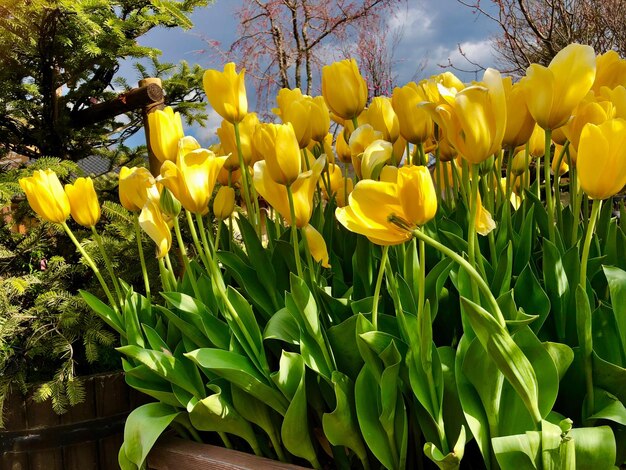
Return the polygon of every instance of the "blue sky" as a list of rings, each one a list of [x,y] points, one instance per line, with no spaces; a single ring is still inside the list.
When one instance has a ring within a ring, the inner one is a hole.
[[[459,43],[470,59],[484,66],[496,66],[492,45],[492,37],[498,33],[497,25],[483,16],[479,16],[455,0],[407,0],[407,5],[387,19],[387,26],[391,32],[399,32],[401,38],[394,52],[395,68],[399,85],[414,79],[421,79],[445,70],[438,65],[448,63],[448,59],[461,68],[473,68],[460,57],[458,50]],[[159,28],[152,31],[141,39],[141,44],[162,50],[161,60],[172,62],[183,60],[209,68],[221,68],[223,63],[208,51],[206,39],[218,41],[223,49],[227,49],[237,35],[237,23],[233,13],[241,4],[243,0],[216,0],[213,4],[198,10],[191,17],[195,28],[188,30]],[[203,143],[211,139],[221,120],[208,108],[210,119],[205,129],[188,129],[188,133],[195,136]],[[136,74],[128,64],[123,64],[120,73],[129,79],[130,84],[136,82]],[[474,74],[455,72],[464,82],[479,78]],[[248,93],[252,93],[252,84],[248,83]],[[131,142],[136,145],[142,142]]]

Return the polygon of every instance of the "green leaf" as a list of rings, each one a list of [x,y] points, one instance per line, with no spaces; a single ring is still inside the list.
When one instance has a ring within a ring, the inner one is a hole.
[[[522,270],[526,268],[530,260],[531,253],[534,236],[534,211],[535,205],[527,213],[520,233],[520,237],[514,247],[513,272],[516,275],[522,272]]]
[[[445,455],[430,442],[426,443],[424,447],[424,452],[428,458],[432,460],[437,466],[439,468],[443,470],[454,470],[459,468],[461,460],[464,454],[464,449],[466,441],[465,427],[462,426],[456,443],[452,451]]]
[[[501,468],[506,469],[530,470],[539,468],[539,456],[541,437],[541,433],[536,431],[531,431],[523,434],[499,437],[492,439],[492,444],[496,458]]]
[[[141,469],[149,452],[158,438],[165,430],[175,418],[181,414],[174,407],[161,403],[149,403],[138,408],[132,411],[127,418],[124,431],[124,449],[125,459],[121,457],[119,462],[121,466],[130,462]]]
[[[495,296],[498,297],[502,295],[510,289],[513,264],[513,246],[511,241],[509,241],[506,247],[506,253],[501,253],[498,261],[492,282],[490,287]]]
[[[131,345],[128,345],[117,348],[118,351],[140,362],[161,377],[179,386],[190,393],[195,396],[203,396],[204,392],[204,386],[200,379],[199,375],[194,374],[190,374],[184,364],[173,356],[171,352],[163,352],[150,350]]]
[[[355,452],[355,453],[362,462],[367,462],[367,453],[357,422],[354,398],[354,385],[351,379],[347,376],[335,370],[332,375],[332,382],[334,386],[336,405],[334,410],[330,413],[324,413],[322,421],[324,433],[332,446],[344,446]]]
[[[306,459],[316,468],[321,468],[317,458],[309,428],[305,382],[305,366],[304,359],[298,354],[283,351],[281,357],[279,371],[271,376],[275,383],[290,400],[289,406],[285,414],[281,429],[281,435],[285,448],[294,455]]]
[[[562,343],[548,342],[544,342],[543,344],[553,361],[558,372],[559,377],[559,381],[562,380],[569,367],[572,363],[574,359],[574,352],[570,347]]]
[[[603,266],[604,273],[607,279],[609,288],[612,306],[620,337],[621,343],[622,354],[626,362],[626,272],[616,267]]]
[[[342,372],[355,381],[361,369],[364,362],[360,354],[357,343],[357,322],[360,316],[354,315],[349,318],[338,325],[333,326],[327,330],[328,339],[337,363],[337,369]]]
[[[149,326],[145,324],[142,324],[142,327],[151,349],[163,352],[168,352],[170,348],[168,346],[154,329]]]
[[[201,333],[196,326],[185,321],[168,309],[161,306],[155,306],[159,311],[164,314],[167,319],[180,330],[182,334],[189,338],[198,347],[211,347],[216,346],[220,347],[225,345],[216,345],[208,338]],[[211,335],[217,338],[219,338],[219,335]],[[227,348],[228,343],[226,343]]]
[[[300,332],[298,324],[287,308],[282,308],[273,315],[268,322],[263,333],[263,339],[275,339],[283,341],[290,344],[297,345],[299,344]]]
[[[127,294],[123,308],[124,316],[123,314],[125,331],[127,336],[128,344],[143,348],[145,344],[141,330],[139,317],[142,306],[141,297],[133,293],[130,289]]]
[[[215,393],[197,402],[189,414],[189,418],[194,427],[198,430],[203,431],[212,431],[229,433],[240,437],[247,441],[257,456],[260,455],[260,449],[253,429],[249,422],[242,417],[224,395],[221,388],[216,385],[209,385],[209,388]]]
[[[609,420],[626,427],[626,408],[622,402],[615,396],[604,390],[594,388],[594,410],[599,410],[589,417],[588,420],[601,419]]]
[[[573,440],[575,445],[576,463],[576,468],[585,469],[607,469],[614,468],[616,457],[615,437],[610,427],[606,426],[572,429],[569,434]]]
[[[133,368],[125,359],[122,359],[125,375],[125,380],[128,385],[143,393],[154,398],[163,403],[176,407],[180,406],[180,402],[172,392],[172,388],[171,383],[158,376],[143,364]]]
[[[626,369],[610,363],[602,359],[594,352],[592,356],[592,364],[594,385],[607,391],[619,398],[622,403],[626,403]]]
[[[478,305],[462,297],[461,302],[465,308],[473,328],[482,345],[502,373],[520,396],[535,422],[539,422],[542,418],[538,408],[538,387],[536,375],[528,359],[515,343],[509,334],[488,312]]]
[[[288,402],[283,395],[269,384],[248,358],[235,352],[208,348],[203,348],[184,354],[204,370],[215,373],[267,404],[282,415],[287,411]]]
[[[126,338],[126,332],[119,314],[112,308],[105,304],[92,294],[84,290],[79,290],[80,295],[90,308],[99,315],[102,320],[114,329],[122,338]]]
[[[568,312],[568,308],[570,292],[569,283],[561,255],[555,245],[547,239],[543,238],[543,262],[542,266],[544,283],[547,295],[550,301],[554,315],[554,320],[557,331],[557,337],[561,339],[565,339],[566,317]],[[533,330],[537,332],[538,328]]]
[[[528,314],[533,315],[538,315],[539,319],[531,325],[534,332],[538,332],[550,312],[550,302],[548,297],[542,288],[532,271],[530,264],[527,264],[522,271],[517,280],[514,289],[514,297],[517,306],[522,309]]]

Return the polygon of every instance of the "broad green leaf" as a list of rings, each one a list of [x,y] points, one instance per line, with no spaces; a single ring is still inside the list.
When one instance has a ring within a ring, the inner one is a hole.
[[[574,359],[574,352],[570,347],[562,343],[548,342],[544,342],[543,345],[548,353],[549,353],[559,374],[559,381],[563,378]]]
[[[335,370],[332,375],[332,381],[334,388],[336,404],[335,408],[332,412],[324,414],[322,422],[325,435],[333,446],[344,446],[355,452],[359,459],[364,463],[367,459],[367,452],[358,426],[354,398],[354,385],[351,379],[347,376]]]
[[[145,347],[145,344],[140,325],[140,314],[142,307],[142,300],[141,296],[137,295],[130,289],[127,294],[123,308],[124,327],[126,332],[127,340],[129,345],[137,346],[141,348]]]
[[[568,312],[568,308],[570,292],[569,282],[561,256],[556,246],[549,240],[544,238],[542,241],[543,245],[543,262],[542,267],[544,283],[554,317],[554,322],[557,329],[557,337],[561,339],[565,338],[566,316]],[[533,330],[537,332],[538,328]]]
[[[576,288],[575,296],[576,300],[576,322],[578,341],[582,355],[585,360],[592,354],[593,346],[592,339],[591,308],[589,303],[589,299],[583,287],[579,284]]]
[[[616,457],[615,437],[610,427],[606,426],[598,426],[600,427],[575,428],[570,431],[569,436],[574,440],[576,457],[576,469],[609,469],[614,468]]]
[[[126,459],[141,469],[147,456],[147,455],[158,438],[176,417],[181,413],[173,407],[162,403],[149,403],[138,408],[132,411],[127,418],[124,430],[124,452]],[[120,459],[120,465],[126,463],[125,459]]]
[[[200,368],[224,378],[236,386],[249,393],[283,415],[287,411],[288,402],[282,394],[269,384],[248,358],[235,352],[208,348],[203,348],[185,354],[185,356],[193,360]]]
[[[171,349],[169,347],[154,329],[146,324],[141,324],[146,338],[147,339],[151,349],[163,352],[167,352]]]
[[[118,351],[140,362],[145,365],[156,374],[169,381],[176,384],[193,395],[201,397],[204,393],[204,386],[198,376],[189,374],[185,366],[169,352],[163,352],[145,349],[132,345],[128,345],[117,348]]]
[[[448,345],[437,348],[437,354],[441,363],[441,368],[444,386],[443,393],[442,409],[444,426],[448,440],[458,439],[458,434],[463,426],[467,429],[467,425],[461,404],[455,376],[455,358],[456,350]]]
[[[533,315],[538,315],[540,318],[531,325],[534,332],[538,332],[550,312],[550,302],[548,297],[542,288],[532,271],[530,264],[527,264],[523,269],[516,282],[514,289],[514,296],[517,307],[523,309],[526,314]]]
[[[542,419],[538,407],[538,387],[536,375],[528,359],[515,343],[509,334],[488,312],[478,305],[462,297],[461,302],[465,308],[473,328],[481,343],[491,358],[519,395],[536,423]]]
[[[520,274],[528,265],[530,258],[534,237],[534,232],[535,224],[534,215],[535,205],[527,213],[520,234],[519,238],[514,245],[513,270],[513,274],[516,275]]]
[[[622,367],[626,365],[626,357],[622,354],[622,349],[619,329],[617,325],[615,316],[612,306],[602,302],[598,306],[592,314],[592,331],[594,352],[603,359],[609,362]]]
[[[218,345],[213,343],[210,339],[203,335],[201,331],[196,326],[185,321],[167,308],[160,306],[155,307],[174,325],[180,330],[182,334],[189,338],[198,347],[211,347],[215,346],[220,347],[227,347],[228,342],[225,344]],[[212,334],[213,337],[222,343],[222,339],[219,334]]]
[[[317,458],[308,423],[308,414],[305,381],[305,364],[303,358],[298,354],[283,351],[281,357],[279,371],[272,376],[275,383],[288,398],[290,402],[281,427],[281,435],[285,448],[294,455],[308,460],[314,468],[321,468]]]
[[[158,376],[143,364],[133,368],[125,359],[122,359],[125,375],[125,381],[130,386],[149,396],[153,397],[159,401],[172,406],[179,407],[180,403],[172,391],[171,383]]]
[[[506,253],[501,253],[495,271],[493,279],[491,283],[491,290],[497,298],[506,292],[511,288],[511,280],[513,264],[513,246],[511,241],[509,241],[505,249]]]
[[[80,295],[90,308],[99,315],[101,319],[115,330],[122,338],[126,338],[126,332],[119,314],[113,309],[101,301],[92,294],[84,290],[79,290]]]
[[[626,426],[626,408],[622,402],[615,396],[604,390],[594,388],[594,410],[598,410],[593,415],[588,418],[588,420],[601,419],[609,420],[622,425],[622,426]]]
[[[623,357],[626,359],[626,272],[616,267],[604,266],[603,269],[608,282],[610,292],[611,302],[613,309],[620,336]]]
[[[254,430],[248,421],[242,417],[224,395],[221,388],[215,385],[209,385],[209,388],[215,393],[197,402],[189,414],[190,421],[197,430],[206,431],[224,432],[238,436],[244,439],[251,447],[256,455],[261,454]]]
[[[501,468],[506,469],[529,470],[533,470],[537,469],[540,461],[539,457],[541,433],[536,431],[531,431],[524,434],[513,435],[494,438],[492,442],[493,447],[496,458]]]
[[[263,339],[275,339],[283,341],[290,344],[297,345],[299,344],[300,332],[298,325],[294,318],[289,312],[287,308],[282,308],[273,315],[268,322],[263,333]]]
[[[430,442],[426,443],[424,447],[424,452],[428,458],[432,460],[441,470],[454,470],[459,468],[463,457],[466,440],[465,427],[462,426],[456,443],[452,451],[445,455],[436,447]]]
[[[364,362],[360,354],[357,344],[357,323],[359,316],[353,315],[343,322],[328,329],[327,333],[329,344],[332,349],[337,365],[337,369],[342,372],[355,381],[361,369]]]
[[[126,455],[126,448],[123,442],[118,453],[118,463],[121,470],[138,470],[139,467],[128,459]]]

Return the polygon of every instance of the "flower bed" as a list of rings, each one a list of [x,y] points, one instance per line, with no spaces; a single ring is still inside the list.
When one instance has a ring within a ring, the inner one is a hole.
[[[395,90],[392,98],[374,97],[367,108],[367,88],[354,61],[344,61],[322,68],[322,97],[303,96],[299,90],[282,90],[277,96],[279,124],[260,123],[248,110],[243,76],[233,65],[205,72],[204,83],[210,105],[223,117],[219,148],[205,149],[183,132],[179,116],[170,109],[151,114],[150,146],[163,165],[156,181],[145,168],[121,169],[120,202],[155,243],[163,287],[159,293],[104,277],[85,252],[86,260],[99,274],[109,305],[84,291],[84,299],[121,337],[127,383],[159,401],[135,409],[127,420],[120,462],[123,469],[140,468],[160,434],[169,427],[192,441],[220,438],[225,447],[314,468],[415,468],[430,462],[443,469],[457,468],[468,459],[471,466],[493,468],[610,468],[626,460],[626,310],[626,210],[611,199],[626,186],[626,125],[622,97],[626,96],[624,61],[612,53],[597,57],[590,47],[573,44],[561,51],[547,68],[532,64],[525,78],[514,84],[489,68],[480,83],[465,85],[448,72]],[[53,174],[41,172],[21,183],[34,210],[72,235],[65,221],[70,213],[79,224],[92,228],[99,220],[99,204],[88,179],[63,188]],[[328,134],[331,117],[340,126],[335,136]]]

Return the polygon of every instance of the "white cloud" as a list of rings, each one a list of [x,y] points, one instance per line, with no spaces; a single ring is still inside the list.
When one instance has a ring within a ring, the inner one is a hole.
[[[218,141],[216,134],[217,129],[221,126],[222,118],[216,111],[208,107],[208,117],[205,126],[201,127],[194,125],[192,129],[189,130],[189,133],[194,135],[194,136],[204,148],[209,145]]]
[[[403,40],[416,40],[428,37],[433,33],[433,24],[435,17],[427,12],[423,7],[417,6],[408,7],[405,9],[398,9],[390,17],[387,23],[388,28],[392,34],[397,34],[401,35]]]

